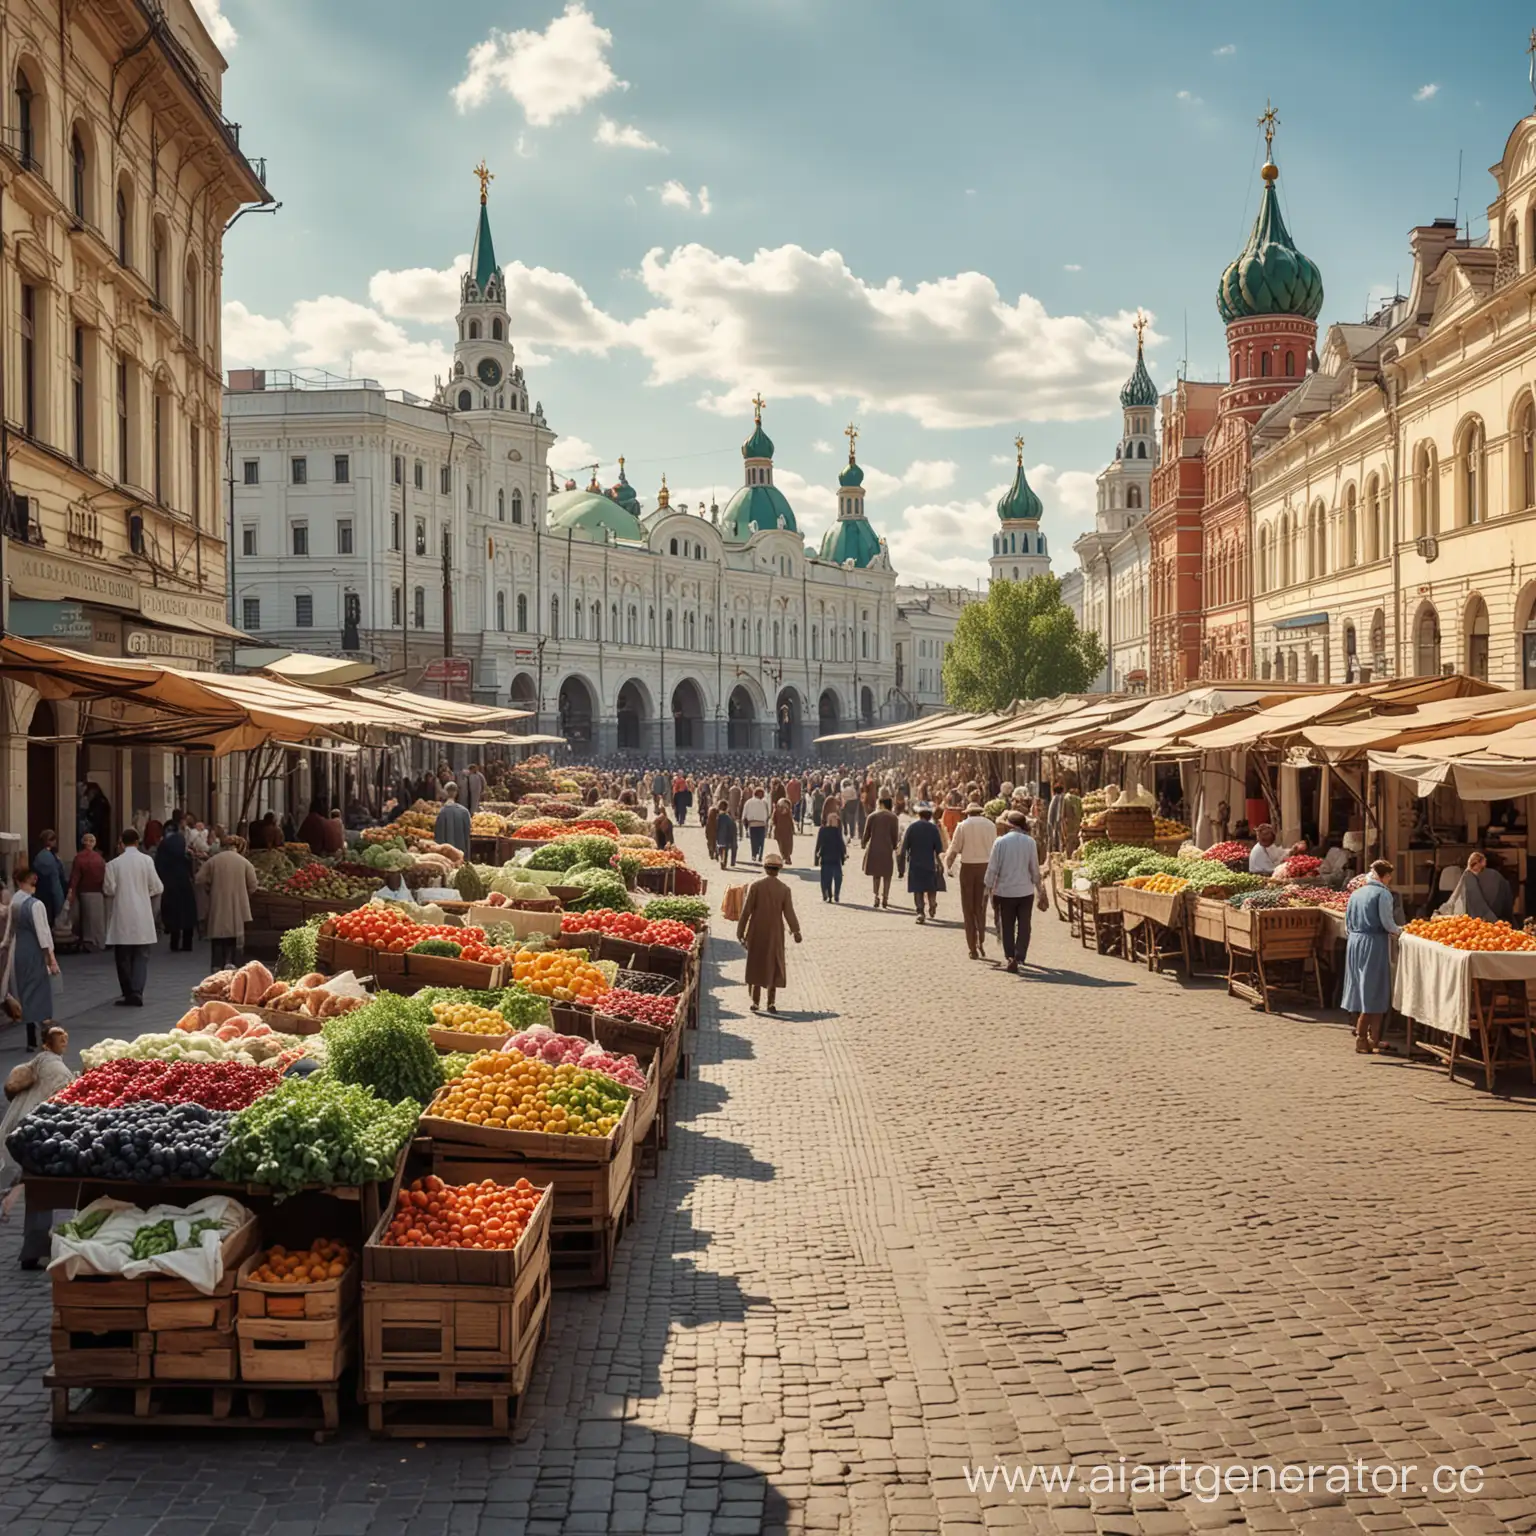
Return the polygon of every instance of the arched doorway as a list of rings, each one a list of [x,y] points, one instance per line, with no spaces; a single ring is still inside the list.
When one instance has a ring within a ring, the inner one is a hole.
[[[873,725],[875,713],[874,698],[872,690],[866,685],[861,688],[860,697],[860,716],[863,727],[867,728]]]
[[[41,831],[56,828],[57,806],[57,747],[52,739],[57,733],[57,723],[52,703],[41,699],[35,706],[28,728],[27,761],[27,843],[21,854],[28,859],[39,846]],[[70,828],[60,830],[60,849],[66,853],[74,848]]]
[[[728,697],[728,750],[751,750],[755,724],[755,709],[750,692],[743,685],[738,685]]]
[[[561,684],[558,696],[560,731],[572,749],[590,749],[593,738],[594,700],[590,689],[582,678],[572,675]]]
[[[818,703],[819,735],[827,735],[837,732],[840,727],[840,711],[837,697],[831,689],[826,689],[821,694]]]
[[[799,693],[793,688],[786,687],[780,691],[776,703],[776,728],[775,745],[779,751],[796,751],[801,742],[802,714]]]
[[[1420,609],[1414,628],[1415,674],[1419,676],[1437,676],[1441,671],[1440,651],[1441,639],[1437,613],[1433,605],[1426,603]]]
[[[1473,594],[1468,601],[1464,618],[1465,646],[1464,666],[1468,675],[1487,682],[1489,667],[1489,616],[1486,603],[1479,594]]]
[[[617,742],[618,750],[639,751],[644,741],[645,723],[650,714],[648,697],[643,687],[638,681],[631,679],[621,686],[616,702]]]
[[[699,751],[703,745],[703,702],[697,685],[689,678],[678,683],[673,692],[671,706],[674,728],[674,745],[677,751]]]

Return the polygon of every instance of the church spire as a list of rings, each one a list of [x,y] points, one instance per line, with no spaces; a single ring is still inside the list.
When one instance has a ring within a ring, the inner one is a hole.
[[[478,224],[470,259],[470,275],[477,289],[483,294],[492,278],[500,275],[496,259],[487,210],[488,184],[494,178],[483,159],[473,172],[480,180],[480,208]]]

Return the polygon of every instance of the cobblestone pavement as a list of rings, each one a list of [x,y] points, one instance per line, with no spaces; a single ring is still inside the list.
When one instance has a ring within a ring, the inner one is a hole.
[[[1260,1531],[1536,1530],[1536,1464],[1528,1448],[1536,1333],[1525,1287],[1536,1267],[1536,1110],[1385,1058],[1357,1059],[1340,1023],[1256,1014],[1209,983],[1188,987],[1079,950],[1053,916],[1039,918],[1031,972],[1015,979],[968,960],[957,923],[917,928],[907,910],[870,911],[866,881],[852,865],[842,908],[822,905],[810,871],[790,869],[805,930],[779,1019],[746,1013],[739,948],[717,922],[715,1005],[707,1010],[660,1178],[649,1182],[608,1293],[556,1295],[553,1325],[516,1444],[369,1442],[357,1427],[324,1448],[291,1439],[50,1441],[38,1379],[47,1355],[47,1286],[14,1270],[15,1229],[0,1238],[6,1300],[0,1387],[0,1519],[7,1534],[348,1536],[353,1532],[657,1533],[1057,1531],[1168,1535],[1230,1526]],[[1417,1463],[1405,1492],[1181,1494],[1176,1473],[1159,1492],[971,1492],[966,1465],[1118,1465],[1142,1463]],[[1431,1467],[1483,1469],[1475,1495],[1420,1493]]]

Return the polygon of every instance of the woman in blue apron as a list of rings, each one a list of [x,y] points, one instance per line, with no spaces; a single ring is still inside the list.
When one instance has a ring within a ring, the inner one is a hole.
[[[1392,988],[1390,960],[1391,936],[1402,930],[1395,917],[1390,881],[1394,870],[1389,860],[1375,860],[1364,883],[1351,894],[1346,909],[1347,943],[1342,1008],[1357,1015],[1356,1052],[1370,1055],[1379,1048],[1383,1019],[1391,1007]]]
[[[38,873],[27,865],[16,871],[16,888],[11,904],[12,946],[10,992],[18,998],[27,1032],[27,1048],[39,1049],[42,1031],[53,1020],[53,997],[51,977],[59,972],[45,905],[36,895]]]

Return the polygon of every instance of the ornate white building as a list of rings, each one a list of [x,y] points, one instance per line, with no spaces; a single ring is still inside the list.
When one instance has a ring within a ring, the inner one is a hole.
[[[816,735],[911,714],[911,700],[896,690],[896,580],[886,548],[866,519],[854,440],[838,486],[838,519],[815,550],[806,545],[790,503],[774,483],[774,445],[762,426],[762,399],[743,450],[744,482],[723,509],[673,507],[664,479],[648,508],[620,468],[616,484],[556,485],[547,464],[555,436],[516,359],[482,186],[478,230],[462,290],[452,373],[429,402],[363,381],[307,381],[246,370],[231,374],[224,407],[233,468],[233,621],[265,645],[366,656],[430,690],[443,672],[476,700],[523,703],[579,753],[804,749]]]
[[[1107,656],[1107,666],[1094,685],[1099,690],[1135,692],[1146,688],[1148,661],[1148,595],[1149,544],[1143,523],[1150,504],[1152,470],[1158,460],[1154,420],[1158,397],[1144,361],[1142,342],[1144,322],[1138,319],[1138,351],[1135,369],[1120,392],[1124,428],[1113,461],[1099,474],[1095,527],[1072,545],[1081,565],[1074,588],[1080,592],[1079,623],[1099,636]]]

